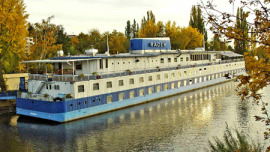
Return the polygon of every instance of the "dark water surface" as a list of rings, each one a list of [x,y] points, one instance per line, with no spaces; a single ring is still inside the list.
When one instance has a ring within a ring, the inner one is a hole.
[[[179,95],[129,108],[96,116],[78,120],[62,124],[53,123],[25,117],[20,117],[16,115],[0,117],[0,152],[15,151],[21,152],[32,151],[112,151],[118,152],[121,151],[185,151],[207,151],[208,145],[208,139],[213,139],[213,136],[217,136],[222,137],[226,126],[225,121],[230,126],[234,128],[238,128],[249,134],[254,140],[262,142],[262,144],[268,142],[263,140],[263,132],[265,127],[263,123],[254,121],[254,115],[260,114],[260,107],[251,104],[252,102],[245,103],[241,102],[235,91],[236,85],[235,81],[222,84]],[[263,92],[265,93],[270,92],[269,86]],[[269,101],[269,96],[263,99]]]

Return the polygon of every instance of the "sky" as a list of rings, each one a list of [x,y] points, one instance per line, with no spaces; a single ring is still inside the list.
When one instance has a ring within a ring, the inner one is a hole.
[[[175,21],[180,27],[184,26],[188,26],[190,15],[192,5],[197,5],[201,0],[25,0],[26,10],[29,15],[28,21],[32,23],[41,22],[41,20],[53,15],[55,16],[52,22],[58,25],[63,25],[63,26],[68,34],[78,34],[81,32],[86,33],[92,29],[97,29],[101,32],[116,30],[124,33],[127,20],[131,20],[132,24],[134,18],[140,25],[142,17],[145,16],[147,11],[152,10],[155,16],[157,21],[167,22],[168,20]],[[228,0],[215,0],[214,2],[220,9],[224,9],[227,11],[232,11],[232,7],[228,4]],[[207,0],[203,0],[204,2]]]

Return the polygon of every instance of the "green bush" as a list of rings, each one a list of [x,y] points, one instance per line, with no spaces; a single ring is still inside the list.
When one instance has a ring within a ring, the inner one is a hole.
[[[233,136],[232,133],[227,124],[225,133],[224,131],[223,140],[225,141],[221,141],[218,137],[214,137],[214,142],[209,141],[210,151],[215,152],[261,152],[263,151],[263,147],[258,142],[256,143],[250,140],[249,139],[246,135],[240,132],[236,129],[234,130],[236,134],[236,137]]]

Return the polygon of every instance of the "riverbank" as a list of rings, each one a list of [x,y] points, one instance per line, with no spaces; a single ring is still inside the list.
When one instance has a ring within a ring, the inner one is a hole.
[[[9,114],[17,112],[16,111],[16,100],[1,100],[0,103],[0,116]]]

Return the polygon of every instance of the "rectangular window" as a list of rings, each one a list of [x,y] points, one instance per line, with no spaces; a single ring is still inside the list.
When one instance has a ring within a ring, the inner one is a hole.
[[[172,62],[171,61],[171,58],[168,58],[168,63]]]
[[[108,103],[106,104],[112,103],[112,95],[108,95],[110,96],[107,96],[106,102]]]
[[[160,61],[160,63],[164,63],[164,58],[161,58]]]
[[[153,88],[151,87],[149,88],[148,89],[148,94],[152,94],[153,92]]]
[[[190,69],[189,73],[190,77],[192,75],[192,71]]]
[[[76,70],[81,70],[82,68],[82,64],[76,64]]]
[[[186,61],[189,61],[189,57],[186,57]]]
[[[182,58],[181,56],[180,61],[183,61],[183,57]]]
[[[171,73],[171,78],[174,79],[175,78],[175,74],[173,73]]]
[[[112,88],[112,82],[110,81],[108,82],[107,83],[107,88]]]
[[[93,86],[93,90],[99,90],[99,83],[94,83]]]
[[[140,83],[143,83],[144,82],[144,78],[142,77],[140,77],[139,80]]]
[[[105,67],[108,68],[108,59],[106,59],[105,62]]]
[[[119,80],[119,86],[124,86],[124,81],[123,80]]]
[[[124,93],[121,93],[117,96],[119,96],[119,101],[125,100],[124,99]]]
[[[103,60],[102,59],[98,60],[100,61],[100,69],[103,69]]]
[[[174,89],[175,87],[175,83],[171,83],[171,89]]]
[[[187,75],[187,71],[184,71],[184,75]]]
[[[139,96],[143,96],[144,94],[144,89],[140,89],[139,92]]]
[[[78,89],[79,94],[80,92],[84,92],[84,85],[80,85],[79,84]]]
[[[129,79],[129,84],[134,84],[134,78],[130,78],[132,79]]]
[[[168,79],[168,74],[166,74],[164,75],[165,79]]]
[[[165,84],[164,87],[164,91],[168,90],[168,84]]]
[[[177,58],[174,58],[174,62],[177,62]]]
[[[160,78],[160,74],[157,75],[157,80],[158,80],[162,79]]]
[[[178,88],[181,87],[181,81],[179,81],[178,84]]]
[[[178,78],[182,77],[181,76],[181,72],[178,72]]]
[[[129,98],[134,98],[134,91],[130,91],[129,96]]]
[[[160,92],[161,90],[160,86],[157,86],[156,88],[156,92]]]
[[[184,82],[184,86],[186,86],[186,79]]]
[[[149,76],[148,79],[148,81],[152,81],[152,76]]]

